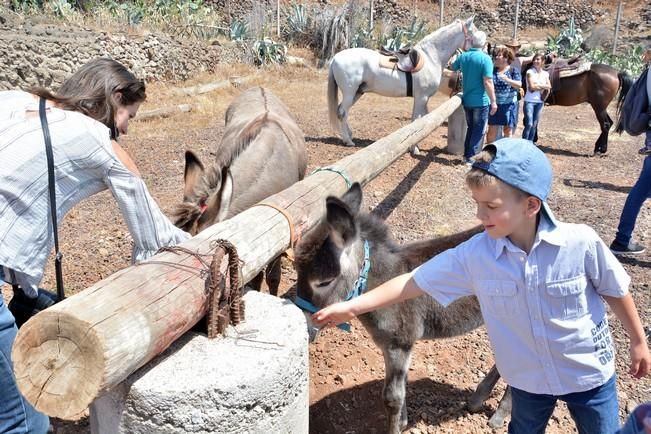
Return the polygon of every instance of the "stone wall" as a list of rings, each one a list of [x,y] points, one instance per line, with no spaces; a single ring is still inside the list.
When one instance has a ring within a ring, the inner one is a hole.
[[[54,90],[82,64],[95,57],[111,57],[123,63],[140,78],[147,80],[184,80],[200,72],[213,70],[218,63],[238,63],[247,61],[247,50],[242,46],[232,42],[227,45],[211,44],[199,41],[178,40],[162,35],[152,34],[132,36],[133,35],[100,33],[26,21],[18,23],[0,19],[0,90],[13,89],[26,89],[32,86],[44,86]]]

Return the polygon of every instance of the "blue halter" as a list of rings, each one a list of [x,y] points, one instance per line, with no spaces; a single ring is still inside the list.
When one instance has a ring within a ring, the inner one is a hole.
[[[344,301],[348,301],[362,294],[367,288],[368,274],[370,267],[370,252],[368,240],[364,240],[364,260],[360,272],[360,274],[354,285],[353,289],[349,291]],[[294,301],[295,305],[302,309],[311,313],[318,312],[319,308],[309,301],[297,295]],[[350,332],[350,323],[343,323],[336,326],[345,331]]]

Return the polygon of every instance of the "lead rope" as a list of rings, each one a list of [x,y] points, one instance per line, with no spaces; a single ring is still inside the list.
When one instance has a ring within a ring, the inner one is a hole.
[[[234,245],[227,240],[221,239],[210,242],[210,248],[215,250],[213,254],[201,254],[180,246],[164,247],[157,252],[186,253],[196,258],[204,266],[198,271],[201,277],[208,277],[207,289],[208,293],[207,334],[212,339],[222,334],[229,324],[236,326],[244,320],[245,312],[245,307],[241,292],[240,281],[241,270],[239,256]],[[220,265],[225,254],[228,254],[229,260],[228,269],[230,276],[230,285],[223,285],[223,292],[220,269]],[[148,261],[141,264],[163,264],[183,268],[197,269],[195,267],[164,261]],[[209,265],[205,258],[212,256],[212,260]]]

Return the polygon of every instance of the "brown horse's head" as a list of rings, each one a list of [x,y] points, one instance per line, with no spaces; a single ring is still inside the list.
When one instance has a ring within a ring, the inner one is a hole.
[[[207,171],[197,156],[192,151],[186,151],[185,157],[184,188],[184,195],[183,202],[177,206],[173,213],[174,222],[176,226],[194,235],[211,225],[224,219],[228,211],[232,197],[233,189],[233,180],[228,166],[214,167]]]

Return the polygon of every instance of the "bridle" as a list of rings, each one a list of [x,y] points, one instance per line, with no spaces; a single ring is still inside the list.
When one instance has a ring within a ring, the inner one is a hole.
[[[461,22],[462,29],[464,36],[464,42],[462,48],[463,51],[467,51],[468,48],[467,48],[472,39],[472,34],[469,34],[468,29],[464,21]]]

